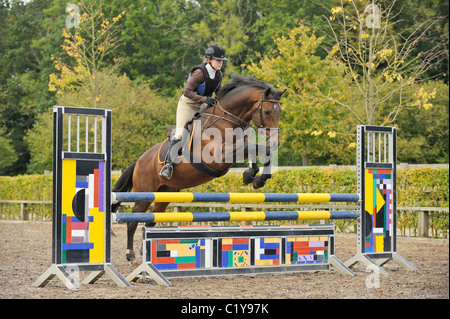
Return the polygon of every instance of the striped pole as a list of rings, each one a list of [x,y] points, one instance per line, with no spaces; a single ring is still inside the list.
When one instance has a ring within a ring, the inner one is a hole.
[[[125,223],[138,222],[204,222],[227,221],[253,221],[286,220],[307,220],[330,219],[356,219],[360,217],[359,211],[347,210],[349,211],[264,211],[242,212],[189,212],[175,213],[171,212],[167,213],[118,213],[112,214],[113,221]]]
[[[332,193],[203,193],[181,192],[117,192],[112,194],[112,203],[127,202],[231,202],[317,202],[358,202],[360,198],[359,194],[347,193],[340,194]]]

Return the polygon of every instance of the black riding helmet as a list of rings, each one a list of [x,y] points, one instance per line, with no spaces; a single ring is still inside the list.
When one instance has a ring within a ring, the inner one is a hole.
[[[220,45],[216,44],[215,44],[208,47],[205,52],[205,57],[210,58],[212,58],[218,60],[226,61],[227,59],[225,56],[225,51]]]

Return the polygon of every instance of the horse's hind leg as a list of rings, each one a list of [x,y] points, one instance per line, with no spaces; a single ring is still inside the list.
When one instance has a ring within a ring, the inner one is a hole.
[[[135,258],[135,256],[133,248],[133,244],[134,234],[137,228],[138,224],[139,223],[128,223],[127,226],[127,241],[126,258],[128,261],[133,262]]]
[[[135,258],[134,250],[133,249],[134,235],[136,231],[138,225],[137,221],[136,223],[128,223],[127,226],[127,242],[126,259],[131,262],[133,262]],[[133,212],[146,212],[150,206],[152,202],[137,202],[134,207]]]
[[[133,249],[134,237],[138,224],[139,223],[127,223],[127,242],[126,259],[131,262],[135,260],[135,254]],[[135,204],[133,212],[146,212],[152,203],[149,202],[140,202]],[[169,204],[170,203],[155,203],[152,212],[164,212]],[[146,223],[145,226],[148,227],[154,227],[156,223]]]
[[[152,212],[164,212],[169,204],[170,203],[166,203],[158,202],[159,203],[154,203],[154,208],[153,206]],[[145,222],[145,227],[153,227],[157,224],[153,222],[154,223],[147,222],[146,224]],[[142,244],[140,250],[141,256],[142,254]]]

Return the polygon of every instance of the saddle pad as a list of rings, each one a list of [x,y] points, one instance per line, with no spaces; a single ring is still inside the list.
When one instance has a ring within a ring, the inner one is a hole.
[[[168,138],[163,142],[162,142],[159,148],[158,153],[158,158],[159,164],[164,164],[166,156],[169,146],[169,138]]]

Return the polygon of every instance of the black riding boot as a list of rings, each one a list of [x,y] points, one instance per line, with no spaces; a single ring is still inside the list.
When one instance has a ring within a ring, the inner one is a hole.
[[[170,142],[166,157],[165,164],[161,170],[160,175],[167,179],[171,179],[173,172],[173,165],[174,165],[173,161],[171,157],[171,151],[174,145],[175,145],[182,140],[172,137],[170,141]]]

